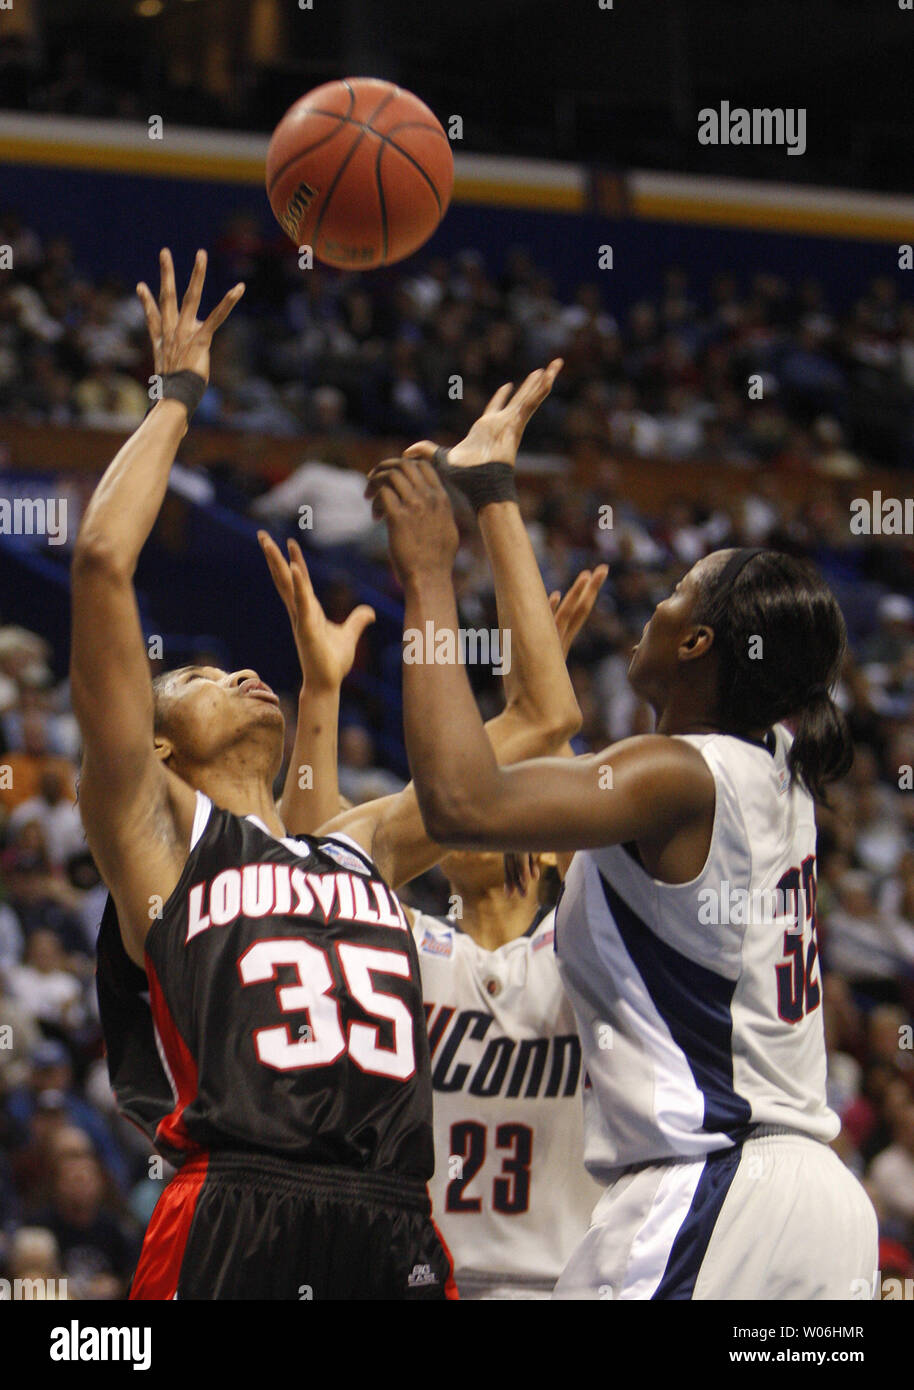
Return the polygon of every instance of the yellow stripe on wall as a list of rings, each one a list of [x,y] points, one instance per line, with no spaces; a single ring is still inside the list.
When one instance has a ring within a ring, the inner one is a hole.
[[[148,152],[134,148],[62,143],[0,136],[0,161],[85,169],[100,172],[119,172],[155,177],[172,177],[262,185],[264,181],[264,166],[262,160],[243,157],[231,158],[156,148],[152,141]],[[586,210],[586,199],[581,189],[554,184],[513,183],[457,174],[455,181],[453,200],[502,206],[579,213]]]
[[[792,187],[785,194],[775,186],[753,185],[759,196],[718,196],[713,181],[694,179],[709,186],[707,197],[688,193],[689,177],[633,173],[618,176],[622,199],[628,198],[625,213],[603,215],[802,234],[900,242],[914,241],[914,221],[902,212],[882,211],[859,196],[849,195],[847,208],[823,205],[813,189],[804,201],[803,190]],[[123,142],[70,138],[72,127],[61,126],[62,138],[55,140],[38,129],[27,134],[4,128],[0,112],[0,161],[156,177],[166,177],[264,186],[264,157],[251,153],[254,137],[239,137],[248,146],[245,154],[231,154],[231,136],[221,132],[196,132],[202,149],[193,149],[195,132],[182,132],[183,149],[143,139],[141,131],[127,136]],[[469,155],[457,155],[454,202],[577,214],[595,211],[590,202],[585,171],[579,166],[542,165],[544,175],[538,179],[537,161],[526,161],[523,169],[512,168],[513,161]],[[840,201],[840,195],[830,194],[824,202]],[[505,176],[498,177],[498,165],[504,163]],[[16,118],[21,131],[28,118]],[[664,180],[676,187],[663,189]]]
[[[264,167],[262,161],[245,158],[229,158],[157,149],[151,140],[149,153],[128,148],[66,144],[0,137],[0,158],[11,162],[87,169],[100,172],[110,171],[151,176],[192,178],[201,180],[257,184],[264,182]]]
[[[734,226],[746,229],[765,230],[869,240],[911,240],[914,230],[910,220],[893,216],[785,206],[761,206],[755,203],[715,202],[705,199],[641,193],[632,195],[631,215],[647,220],[699,223],[710,226]]]
[[[579,213],[587,211],[585,194],[579,189],[527,184],[501,183],[490,180],[456,176],[454,188],[453,201],[489,204],[501,206]]]

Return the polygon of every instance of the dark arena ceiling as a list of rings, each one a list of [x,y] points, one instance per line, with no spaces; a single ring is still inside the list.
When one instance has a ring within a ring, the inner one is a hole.
[[[633,166],[908,192],[914,155],[909,76],[914,68],[914,13],[890,0],[616,0],[605,10],[606,0],[311,0],[312,9],[302,9],[298,0],[16,0],[34,9],[33,81],[5,83],[2,104],[42,109],[43,94],[66,61],[86,77],[89,110],[80,113],[78,98],[70,97],[74,114],[141,116],[164,105],[171,117],[186,122],[268,131],[294,98],[325,79],[360,73],[392,78],[417,91],[441,117],[462,115],[465,150],[590,161],[609,166]],[[785,158],[783,149],[702,147],[696,139],[698,110],[725,100],[733,106],[807,108],[807,149],[803,158]],[[0,83],[10,66],[10,54],[0,60]]]

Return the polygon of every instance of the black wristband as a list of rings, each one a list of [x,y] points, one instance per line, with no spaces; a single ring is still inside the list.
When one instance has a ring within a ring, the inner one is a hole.
[[[167,373],[162,376],[162,399],[176,399],[186,406],[189,421],[206,391],[207,383],[201,375],[190,370],[182,370],[177,372]]]
[[[447,450],[439,446],[432,460],[443,479],[457,488],[468,499],[475,513],[489,503],[505,501],[517,501],[515,470],[513,466],[505,462],[493,461],[469,467],[453,467],[447,463]]]

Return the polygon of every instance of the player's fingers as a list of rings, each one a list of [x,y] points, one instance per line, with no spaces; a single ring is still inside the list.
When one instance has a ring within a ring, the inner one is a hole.
[[[293,604],[294,600],[292,577],[290,570],[280,550],[266,531],[257,531],[257,538],[269,568],[275,585],[281,597],[288,608]]]
[[[512,407],[516,409],[523,408],[540,386],[544,375],[544,368],[537,368],[527,376],[518,388],[511,401]]]
[[[374,466],[367,474],[365,496],[372,496],[381,482],[392,470],[399,467],[402,460],[398,457],[383,460]]]
[[[545,385],[547,392],[551,390],[557,376],[564,366],[564,361],[560,358],[555,358],[547,365]]]
[[[587,585],[590,579],[590,571],[581,571],[562,599],[555,613],[555,622],[561,641],[563,651],[566,656],[589,611],[585,604],[585,594]]]
[[[389,479],[382,484],[372,502],[372,512],[376,519],[392,520],[400,516],[403,511],[403,500]]]
[[[445,492],[440,477],[432,464],[424,459],[416,459],[412,466],[412,471],[417,483],[423,480],[425,484],[432,492]]]
[[[201,299],[207,264],[207,252],[201,248],[196,254],[192,274],[181,305],[179,321],[185,328],[194,322]]]
[[[608,576],[609,570],[608,565],[600,565],[594,569],[586,586],[586,598],[588,602],[588,611],[592,610],[598,596],[599,592]]]
[[[555,379],[563,364],[562,359],[554,359],[545,369],[541,369],[539,374],[532,374],[535,380],[528,379],[529,387],[522,401],[518,403],[524,420],[528,420],[550,393]]]
[[[293,577],[300,575],[304,591],[309,597],[315,597],[309,571],[304,556],[298,543],[294,538],[288,538],[287,547],[289,555],[289,561]]]
[[[582,570],[577,576],[560,601],[559,610],[563,617],[567,617],[576,607],[590,578],[590,570]]]
[[[516,406],[524,423],[528,420],[550,393],[555,379],[563,364],[563,360],[558,358],[552,360],[547,367],[531,374],[523,384],[515,400],[512,404]]]
[[[575,616],[578,621],[579,627],[583,625],[589,617],[592,611],[601,587],[608,573],[608,566],[602,566],[592,572],[583,572],[579,578],[582,582],[575,596]]]
[[[145,282],[141,282],[135,287],[143,308],[149,333],[155,346],[162,334],[162,326],[161,317],[158,306],[151,292]]]
[[[312,588],[309,577],[298,566],[290,566],[289,571],[294,599],[295,612],[303,628],[310,631],[314,629],[315,624],[321,625],[324,620],[323,610]]]
[[[548,599],[553,616],[555,616],[560,604],[561,598],[560,591],[556,590],[549,594]]]
[[[224,295],[220,302],[211,312],[198,331],[204,339],[211,338],[216,329],[223,323],[245,292],[245,286],[244,282],[240,282]]]
[[[493,395],[487,405],[483,414],[488,415],[494,413],[502,408],[506,403],[510,397],[513,390],[513,382],[508,382],[499,387]]]
[[[432,461],[439,447],[431,441],[427,440],[423,440],[408,447],[404,452],[404,457],[415,457],[424,458]]]
[[[429,465],[418,459],[407,460],[401,459],[385,460],[374,468],[369,475],[365,493],[366,497],[374,497],[381,486],[390,485],[394,487],[401,499],[405,499],[415,488],[420,476],[416,471],[420,466],[429,470],[434,474]]]
[[[376,616],[374,609],[367,605],[359,605],[347,618],[343,624],[344,629],[352,635],[356,644],[364,632],[375,620]]]
[[[177,307],[173,261],[171,253],[169,248],[163,248],[160,252],[160,306],[163,329],[166,334],[172,332],[177,321]]]
[[[559,630],[564,652],[566,656],[572,644],[590,617],[600,590],[608,574],[608,566],[600,565],[592,572],[584,570],[580,573],[566,598],[568,606],[564,614],[560,609],[556,616],[556,623]]]

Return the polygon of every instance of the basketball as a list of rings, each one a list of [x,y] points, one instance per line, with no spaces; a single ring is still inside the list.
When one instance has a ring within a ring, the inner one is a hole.
[[[432,111],[416,96],[387,81],[371,78],[350,78],[323,84],[295,102],[273,131],[266,158],[266,190],[276,219],[296,245],[310,245],[318,261],[342,269],[370,269],[400,261],[421,247],[437,228],[449,204],[453,183],[453,159],[447,135]]]

